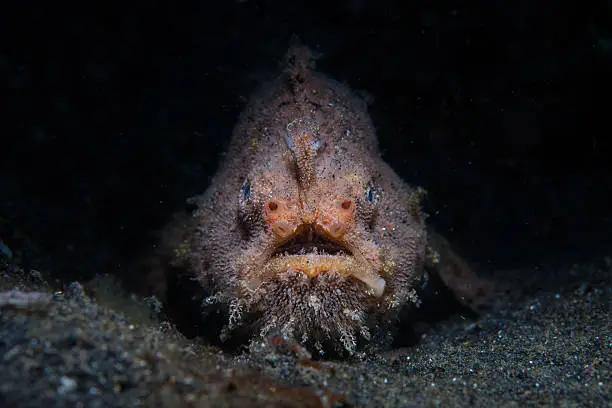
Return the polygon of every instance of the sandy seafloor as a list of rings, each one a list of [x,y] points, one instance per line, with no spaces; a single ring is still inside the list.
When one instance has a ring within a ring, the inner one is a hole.
[[[44,281],[43,273],[3,264],[0,299],[0,406],[5,407],[247,406],[284,407],[366,406],[373,407],[468,406],[610,406],[610,396],[612,336],[610,310],[612,259],[604,257],[590,264],[569,266],[563,273],[542,269],[536,274],[524,270],[524,276],[538,276],[532,290],[521,290],[522,296],[500,297],[496,304],[476,320],[455,317],[430,329],[417,345],[380,353],[372,352],[350,361],[312,361],[305,350],[282,339],[254,342],[236,355],[228,355],[212,347],[198,344],[184,338],[168,323],[157,319],[154,301],[139,300],[124,294],[109,281],[100,280],[94,285],[69,284],[59,291]],[[521,277],[520,270],[506,272]]]

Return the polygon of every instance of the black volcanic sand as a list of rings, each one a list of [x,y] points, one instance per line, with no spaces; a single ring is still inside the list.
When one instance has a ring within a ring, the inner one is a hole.
[[[309,406],[381,406],[396,407],[431,406],[609,406],[612,344],[610,310],[612,259],[604,258],[598,263],[500,273],[522,284],[521,290],[500,297],[495,305],[476,320],[454,317],[429,329],[416,345],[380,353],[369,352],[349,361],[312,360],[307,351],[285,339],[275,338],[253,343],[233,355],[228,355],[213,347],[187,340],[168,322],[160,319],[159,304],[155,298],[141,299],[124,294],[110,278],[99,278],[86,285],[72,283],[57,291],[37,272],[3,264],[0,297],[0,406],[14,407],[67,406],[108,407],[143,406]]]

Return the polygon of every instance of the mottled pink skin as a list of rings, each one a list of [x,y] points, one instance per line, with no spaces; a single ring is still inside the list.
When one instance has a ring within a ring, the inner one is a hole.
[[[224,162],[204,194],[196,198],[198,208],[183,229],[184,241],[175,251],[176,263],[188,268],[215,298],[229,307],[227,334],[238,325],[247,323],[264,335],[277,328],[282,334],[321,349],[330,346],[353,353],[359,336],[368,339],[372,328],[392,321],[402,306],[418,301],[415,290],[424,274],[427,234],[419,203],[421,191],[410,187],[381,159],[374,128],[367,112],[366,103],[351,92],[349,88],[313,71],[311,55],[306,48],[294,47],[288,53],[286,70],[251,99],[236,127]],[[313,240],[342,250],[343,257],[333,255],[324,262],[314,256],[291,258],[278,253],[279,246]]]

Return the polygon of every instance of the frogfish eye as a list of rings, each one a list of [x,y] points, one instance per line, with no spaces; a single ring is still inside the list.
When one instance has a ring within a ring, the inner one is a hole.
[[[374,204],[377,199],[378,194],[376,190],[373,186],[370,185],[366,190],[365,194],[367,202],[370,204]]]
[[[245,181],[242,187],[241,186],[242,199],[246,201],[250,200],[251,196],[252,189],[250,183],[247,181]]]

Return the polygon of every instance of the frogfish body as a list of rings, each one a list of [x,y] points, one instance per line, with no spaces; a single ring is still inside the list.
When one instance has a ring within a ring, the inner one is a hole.
[[[355,351],[358,339],[368,339],[381,321],[392,321],[402,307],[419,302],[415,289],[423,279],[428,250],[428,233],[419,203],[423,190],[409,187],[381,158],[373,125],[365,102],[344,85],[314,71],[313,59],[307,47],[295,46],[288,51],[285,71],[251,99],[235,128],[225,160],[205,193],[193,199],[197,208],[183,228],[181,243],[175,249],[174,264],[188,269],[227,311],[227,333],[246,323],[258,335],[265,336],[274,330],[320,350],[328,345],[351,354]]]

